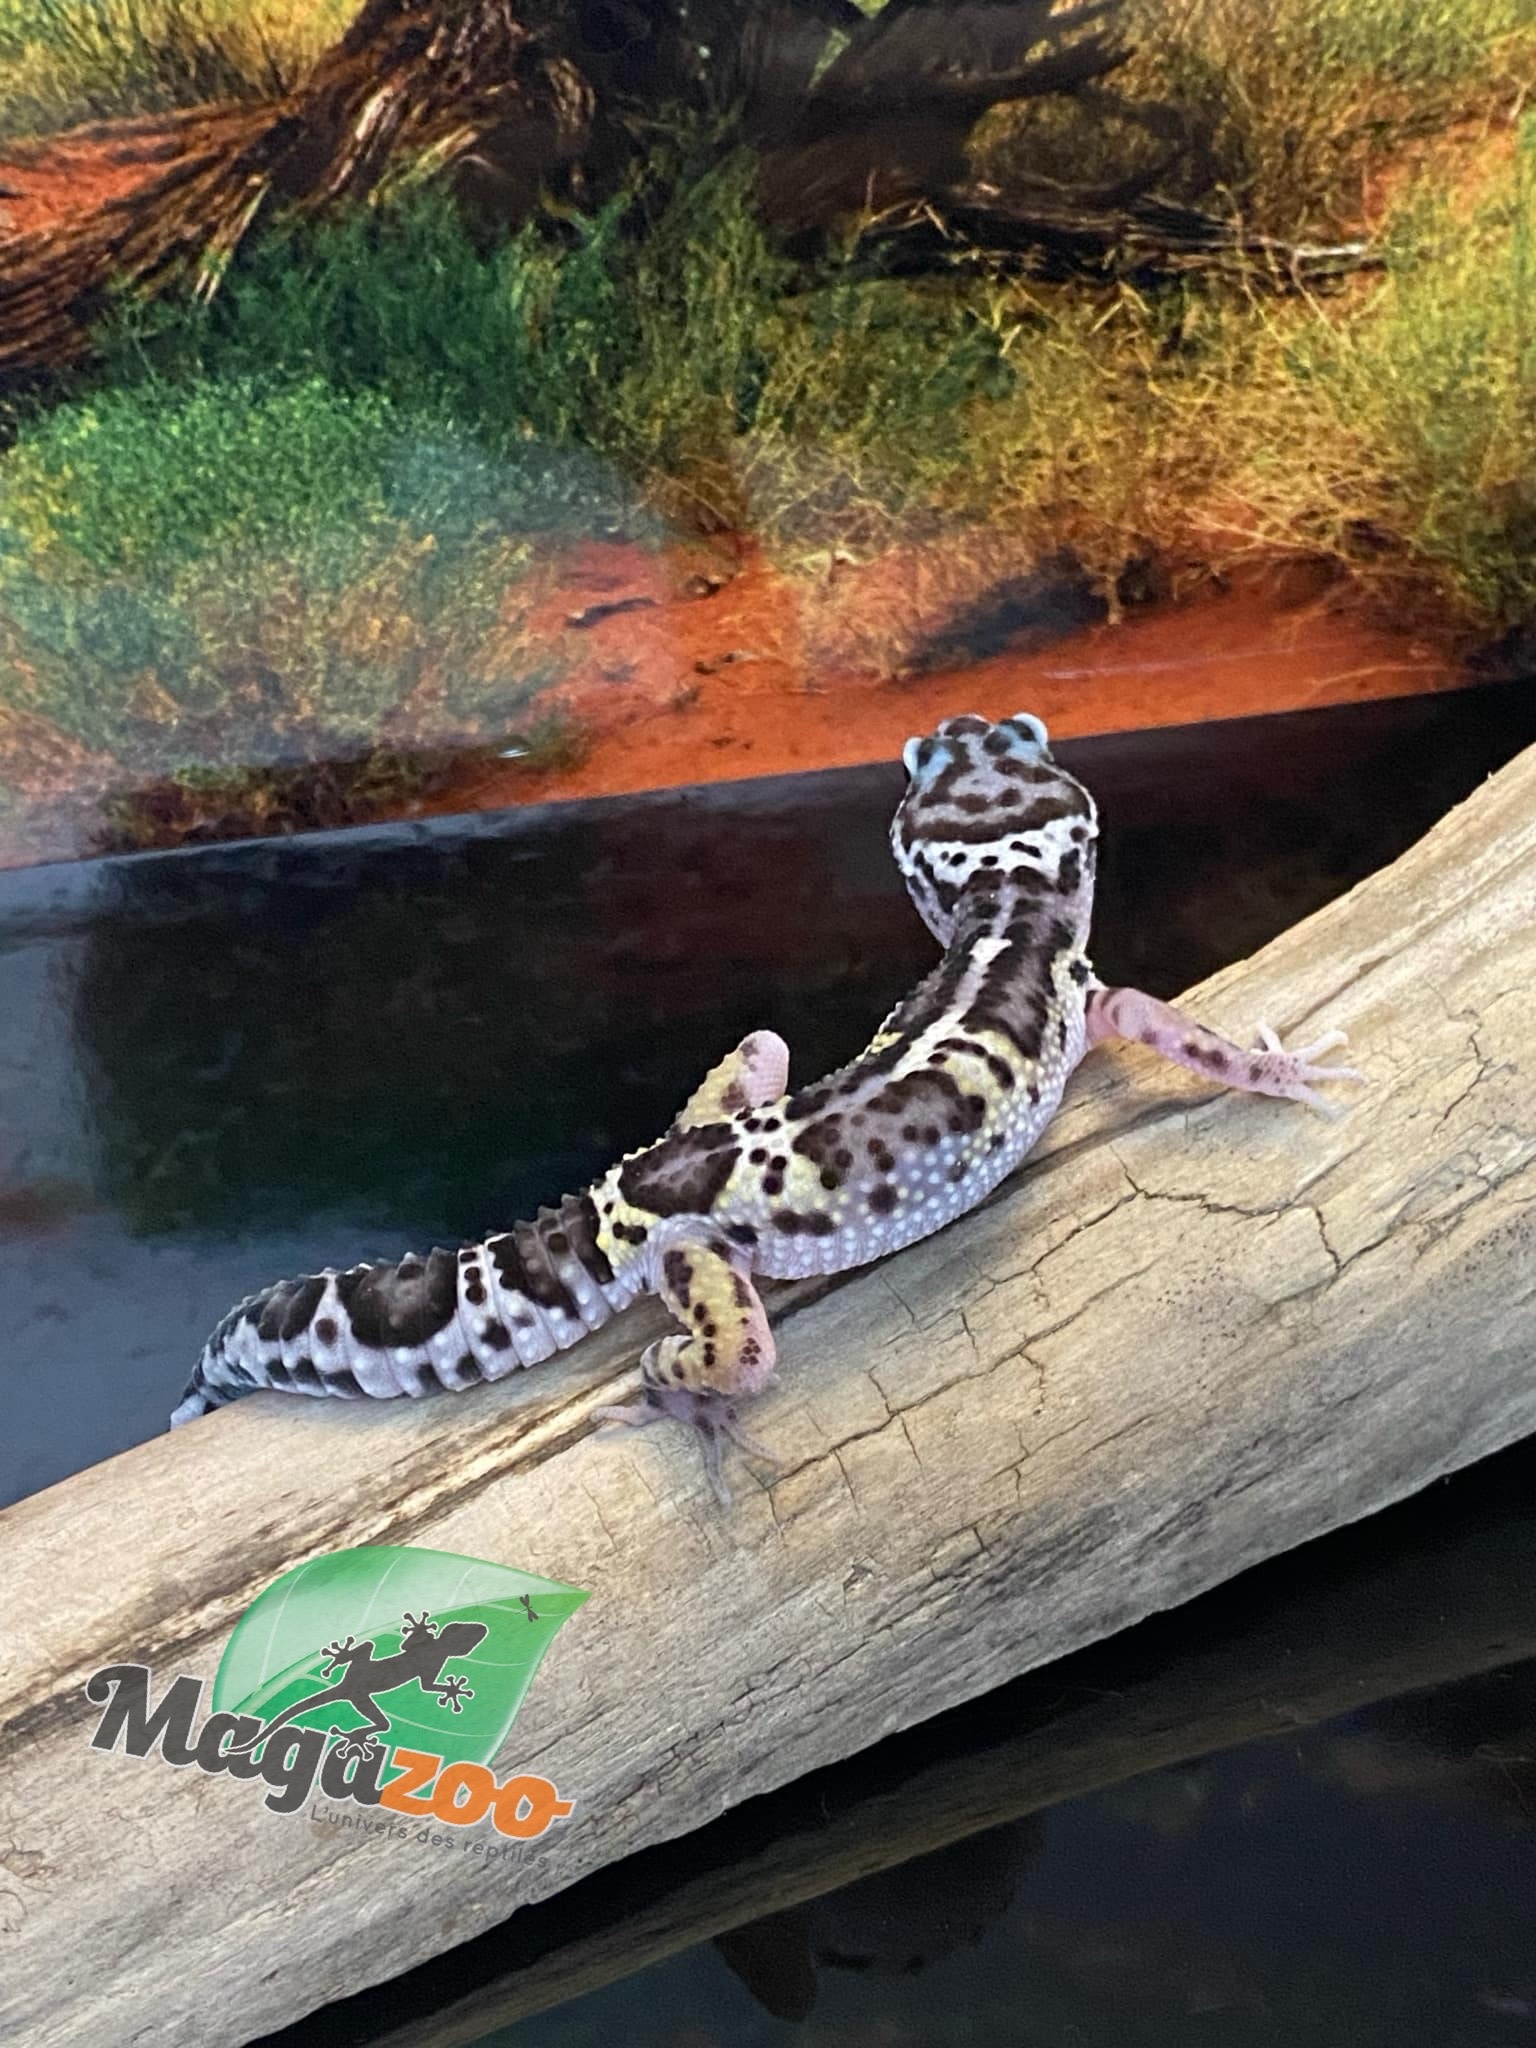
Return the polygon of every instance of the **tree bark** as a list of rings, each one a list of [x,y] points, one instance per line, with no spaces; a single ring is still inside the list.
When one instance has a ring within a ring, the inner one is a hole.
[[[1209,1021],[1243,1034],[1260,1018],[1307,1038],[1342,1023],[1371,1085],[1335,1125],[1278,1102],[1211,1094],[1140,1054],[1094,1055],[1032,1167],[952,1230],[821,1293],[780,1297],[781,1382],[752,1420],[788,1461],[771,1489],[743,1478],[736,1508],[721,1515],[681,1432],[595,1433],[593,1411],[630,1389],[636,1348],[658,1325],[643,1312],[515,1384],[391,1410],[255,1398],[72,1479],[0,1517],[5,1626],[0,1635],[0,1917],[6,1932],[0,2027],[30,2044],[238,2042],[440,1951],[588,1872],[1194,1594],[1266,1556],[1376,1509],[1536,1428],[1532,1319],[1536,1178],[1536,749],[1502,771],[1399,862],[1187,999]],[[267,1812],[249,1784],[91,1751],[87,1677],[118,1660],[211,1677],[230,1626],[265,1584],[308,1556],[368,1541],[413,1543],[519,1565],[592,1591],[539,1672],[499,1768],[543,1772],[576,1804],[572,1819],[497,1865]]]

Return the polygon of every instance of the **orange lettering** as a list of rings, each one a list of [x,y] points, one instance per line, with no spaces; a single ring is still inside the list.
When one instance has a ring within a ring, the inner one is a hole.
[[[431,1811],[439,1820],[456,1825],[470,1825],[481,1819],[490,1807],[497,1790],[492,1774],[481,1764],[470,1762],[450,1765],[438,1779],[430,1800]],[[461,1801],[458,1796],[461,1791],[469,1795]]]
[[[532,1839],[542,1834],[554,1819],[566,1817],[573,1811],[573,1802],[561,1799],[551,1781],[535,1775],[510,1776],[496,1793],[493,1816],[495,1829],[504,1835],[520,1839]],[[519,1811],[526,1804],[527,1812]]]
[[[442,1757],[404,1748],[394,1748],[391,1759],[402,1767],[401,1775],[385,1781],[381,1786],[379,1803],[388,1809],[416,1818],[424,1818],[434,1812],[433,1798],[420,1793],[420,1788],[429,1783],[442,1766]]]

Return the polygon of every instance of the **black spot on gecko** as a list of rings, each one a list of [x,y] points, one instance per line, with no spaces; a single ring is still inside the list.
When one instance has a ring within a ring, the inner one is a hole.
[[[797,1092],[789,1097],[785,1106],[790,1119],[795,1120],[817,1117],[825,1110],[832,1098],[832,1089],[824,1083]]]
[[[774,1227],[786,1235],[803,1234],[818,1236],[828,1236],[835,1233],[836,1227],[834,1219],[825,1212],[802,1213],[789,1210],[775,1212],[773,1219]]]
[[[488,1319],[481,1325],[479,1333],[482,1340],[496,1350],[503,1350],[509,1348],[512,1342],[511,1335],[503,1323],[495,1319]]]
[[[936,816],[932,822],[931,837],[944,842],[960,845],[992,845],[1011,831],[1028,829],[1034,821],[1033,811],[998,813],[989,799],[980,799],[980,807],[988,815]]]
[[[898,1197],[895,1187],[890,1182],[880,1182],[870,1192],[867,1198],[869,1210],[878,1215],[888,1215],[896,1209]]]
[[[455,1254],[436,1248],[424,1262],[418,1258],[399,1266],[381,1265],[354,1269],[336,1278],[336,1291],[356,1341],[370,1348],[411,1347],[425,1344],[447,1324],[457,1309],[457,1260]]]
[[[1063,783],[1059,775],[1047,771],[1042,780],[1055,783],[1062,793],[1037,799],[1031,807],[1023,828],[1037,830],[1058,819],[1088,817],[1090,810],[1090,801],[1085,792],[1074,786]]]
[[[663,1259],[663,1270],[665,1281],[681,1307],[686,1310],[690,1305],[692,1298],[691,1288],[693,1269],[685,1252],[675,1247],[665,1252]]]
[[[612,1267],[600,1242],[602,1223],[597,1203],[589,1190],[567,1197],[559,1205],[574,1254],[586,1272],[600,1285],[608,1284],[614,1277]],[[606,1203],[606,1212],[611,1215],[613,1204],[610,1198]]]
[[[1077,849],[1071,849],[1062,857],[1058,871],[1058,886],[1063,894],[1076,894],[1081,884],[1081,858]]]
[[[542,1308],[554,1308],[575,1319],[579,1313],[574,1296],[553,1266],[545,1234],[554,1212],[543,1210],[537,1223],[517,1223],[511,1232],[486,1239],[486,1247],[496,1266],[502,1291],[521,1294]]]
[[[735,1224],[727,1226],[726,1234],[737,1245],[749,1248],[756,1246],[758,1239],[758,1234],[752,1226],[747,1224]]]
[[[1087,963],[1081,959],[1074,959],[1071,963],[1068,970],[1070,976],[1074,982],[1081,986],[1085,984],[1089,977],[1089,969]]]
[[[658,1217],[707,1214],[728,1182],[740,1153],[733,1128],[726,1122],[676,1128],[651,1147],[626,1161],[619,1174],[619,1190],[631,1205]]]
[[[313,1358],[304,1355],[295,1361],[290,1373],[290,1384],[296,1387],[319,1388],[324,1382]]]
[[[323,1276],[311,1276],[289,1283],[282,1283],[270,1289],[255,1319],[259,1337],[268,1342],[279,1341],[299,1335],[307,1326],[319,1301],[325,1292],[327,1283]]]
[[[336,1342],[338,1335],[338,1326],[331,1317],[321,1317],[315,1324],[315,1335],[322,1344],[329,1346]]]

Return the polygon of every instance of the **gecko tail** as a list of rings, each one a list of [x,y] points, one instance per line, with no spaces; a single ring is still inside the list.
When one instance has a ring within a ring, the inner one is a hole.
[[[219,1341],[210,1341],[200,1355],[180,1402],[170,1415],[168,1427],[174,1429],[196,1419],[257,1389],[258,1383],[237,1361],[228,1357]],[[233,1321],[233,1314],[225,1323]]]
[[[496,1380],[570,1347],[626,1306],[638,1288],[637,1275],[616,1276],[601,1243],[603,1225],[590,1189],[471,1246],[315,1273],[268,1286],[230,1310],[209,1337],[171,1423],[176,1427],[244,1395],[265,1389],[346,1399],[418,1397]]]
[[[169,1416],[168,1428],[174,1429],[196,1419],[209,1412],[220,1403],[203,1389],[194,1378],[189,1384],[181,1401]]]

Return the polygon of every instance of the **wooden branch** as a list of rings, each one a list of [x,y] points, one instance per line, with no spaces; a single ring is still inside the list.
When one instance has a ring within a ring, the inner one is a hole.
[[[1262,1016],[1290,1033],[1347,1024],[1372,1087],[1334,1126],[1281,1103],[1207,1095],[1146,1057],[1095,1055],[1033,1169],[952,1230],[783,1314],[781,1383],[752,1421],[789,1459],[771,1492],[747,1482],[731,1515],[717,1512],[681,1433],[593,1434],[592,1412],[632,1385],[629,1362],[656,1322],[645,1314],[513,1385],[391,1410],[253,1399],[66,1482],[0,1518],[6,1624],[0,1635],[0,1916],[7,1933],[0,2029],[39,2048],[141,2036],[169,2044],[242,2040],[454,1944],[600,1866],[1182,1599],[1270,1554],[1383,1505],[1535,1428],[1531,1246],[1536,1190],[1536,750],[1494,777],[1403,860],[1190,998],[1210,1021],[1243,1032]],[[515,1861],[481,1860],[268,1813],[249,1785],[89,1750],[88,1675],[115,1660],[210,1677],[231,1624],[265,1584],[307,1556],[365,1541],[413,1542],[515,1564],[592,1590],[541,1668],[501,1765],[551,1776],[577,1810]]]
[[[1049,180],[1015,181],[1006,189],[976,181],[891,207],[865,229],[865,240],[880,246],[890,274],[925,274],[939,268],[1002,267],[1033,274],[1229,272],[1282,290],[1321,286],[1385,264],[1383,251],[1369,240],[1329,245],[1288,242],[1249,231],[1202,208],[1160,198],[1150,188],[1172,164],[1170,155],[1124,182],[1120,195],[1050,187]]]
[[[1435,1520],[1385,1553],[1330,1555],[1298,1590],[1261,1573],[1201,1604],[1209,1638],[1172,1659],[1156,1623],[1142,1662],[1123,1638],[1042,1671],[991,1697],[993,1740],[972,1712],[953,1736],[946,1724],[933,1746],[905,1754],[875,1787],[828,1810],[821,1792],[789,1812],[781,1830],[746,1853],[702,1871],[684,1850],[659,1869],[651,1858],[624,1908],[608,1918],[574,1909],[565,1929],[534,1913],[517,1916],[490,1937],[500,1954],[483,1981],[419,2018],[384,2017],[338,2034],[338,2042],[367,2039],[370,2048],[471,2048],[494,2031],[618,1981],[692,1946],[990,1829],[1143,1774],[1364,1709],[1375,1702],[1487,1672],[1536,1654],[1536,1623],[1528,1601],[1529,1527],[1524,1502],[1492,1519],[1479,1510]]]

